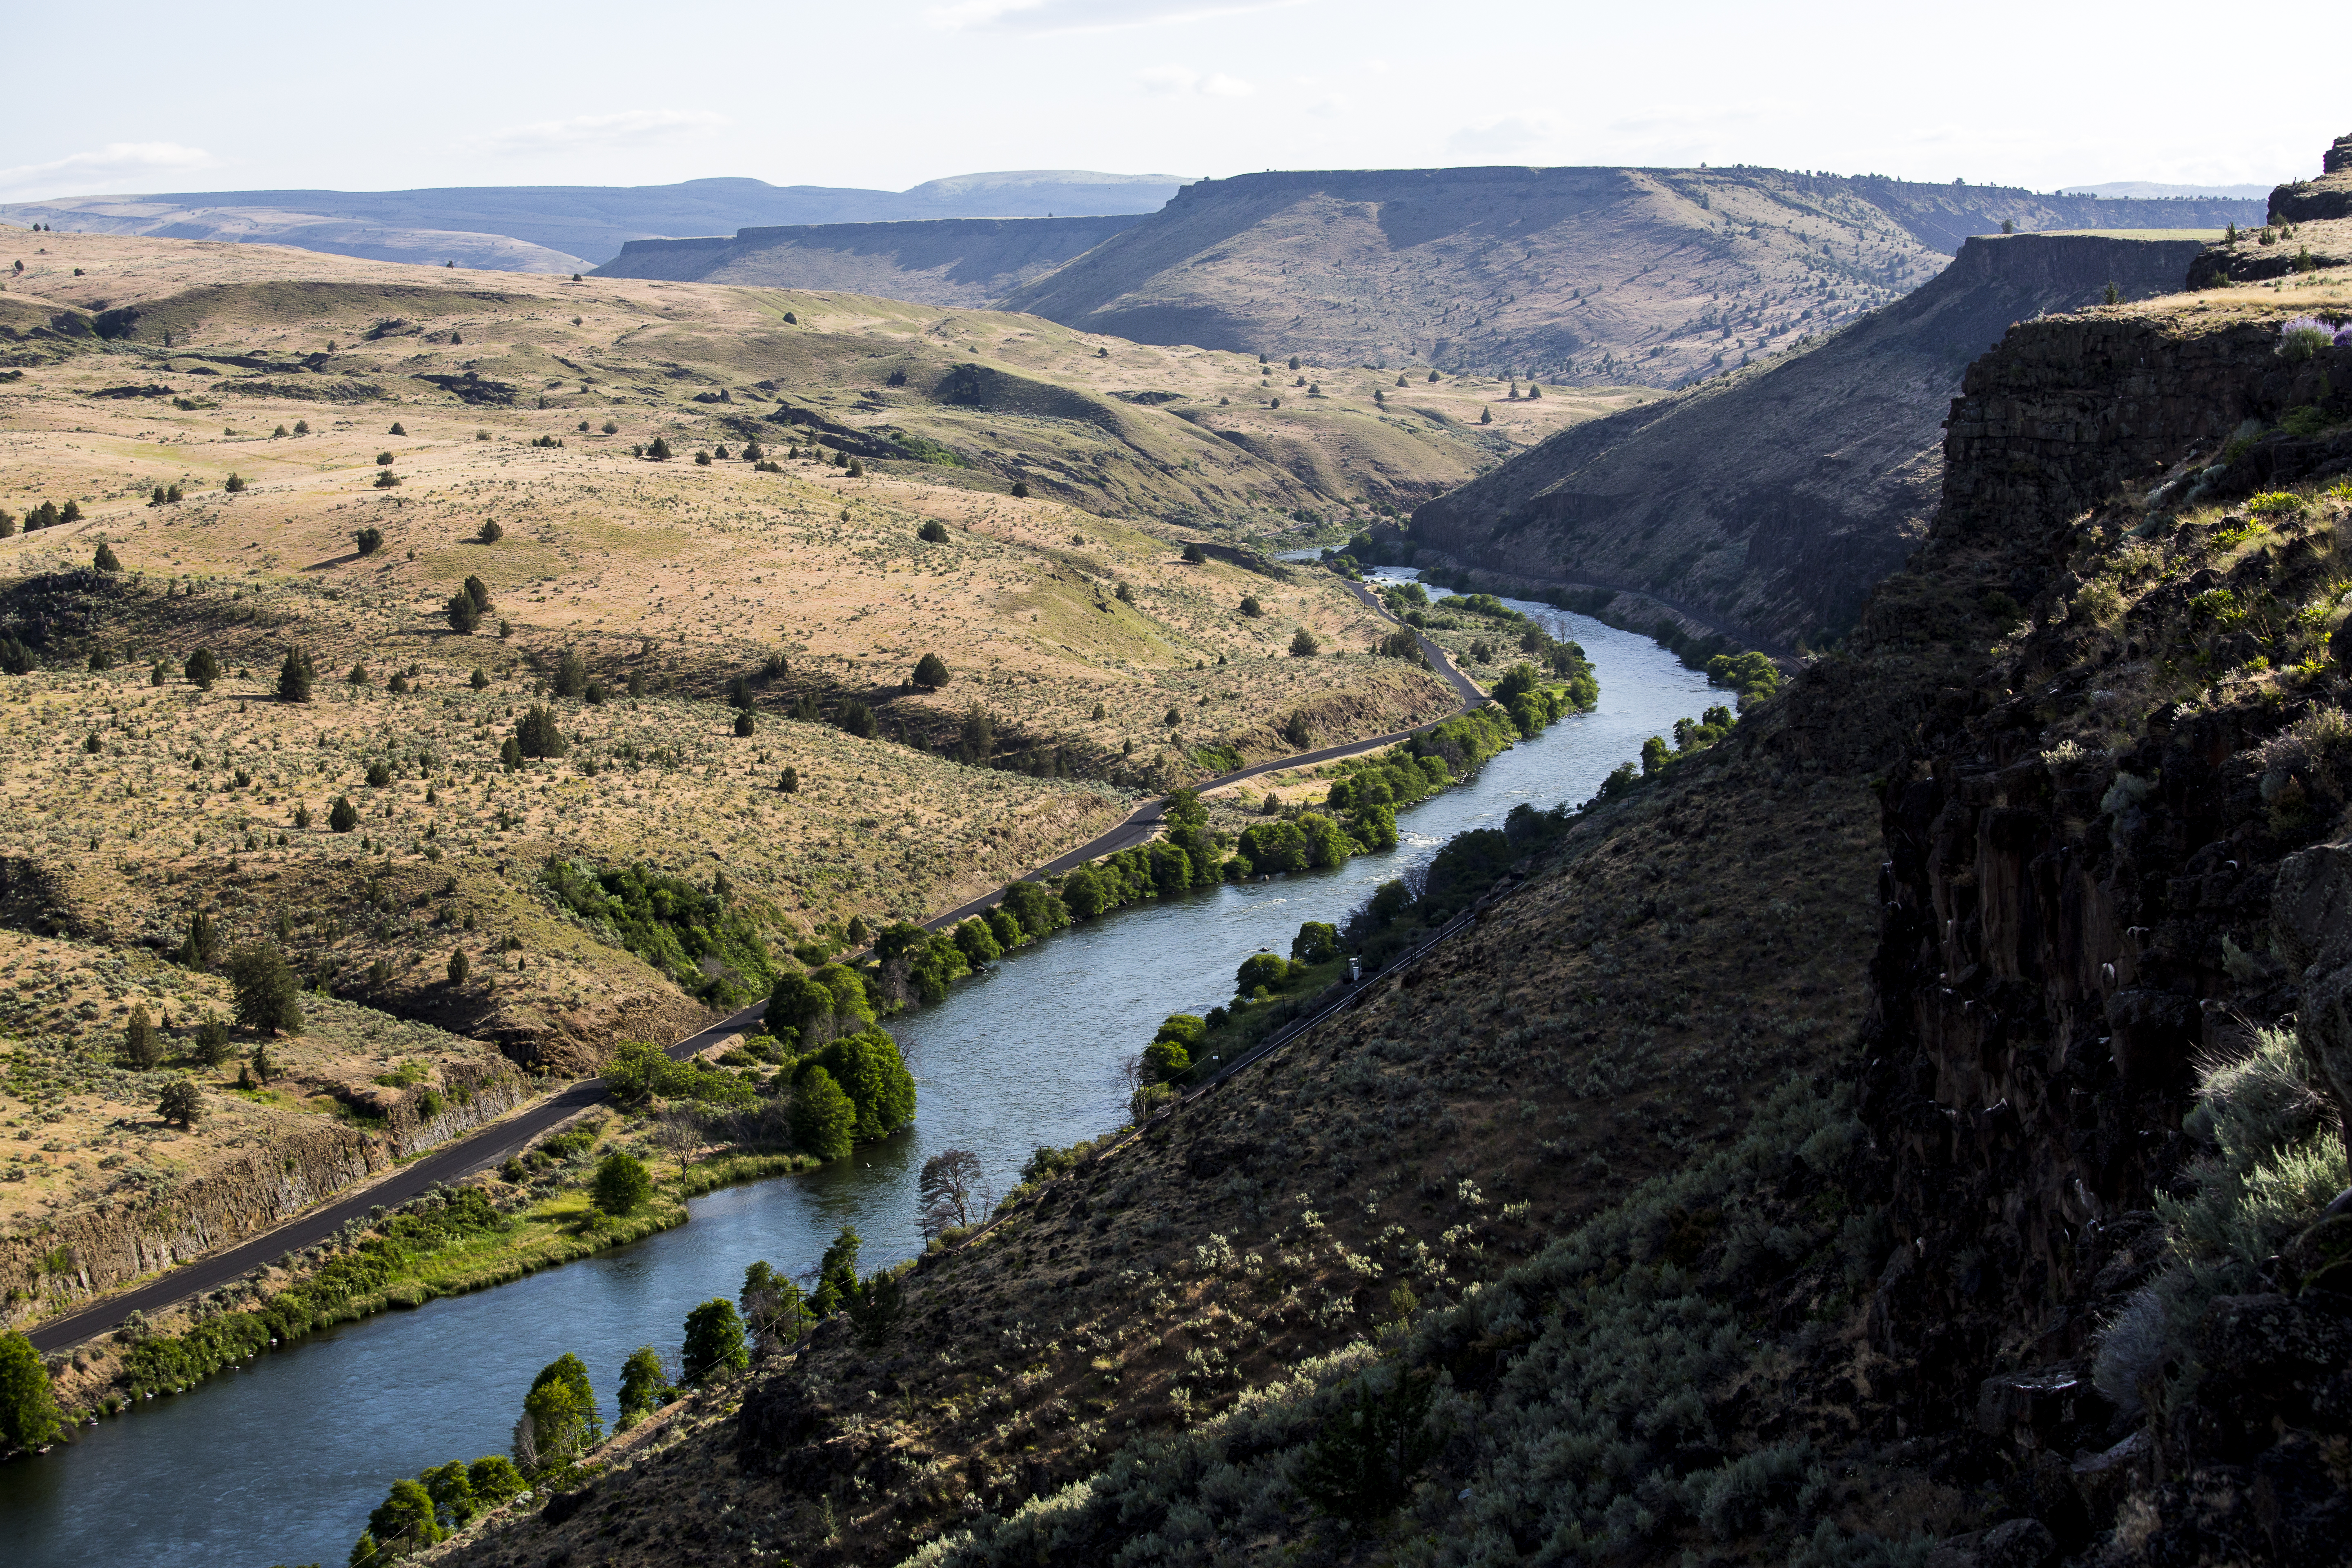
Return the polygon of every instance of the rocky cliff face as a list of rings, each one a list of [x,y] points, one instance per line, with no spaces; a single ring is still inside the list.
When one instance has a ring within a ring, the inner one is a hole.
[[[1936,281],[1794,357],[1668,400],[1572,428],[1414,512],[1412,538],[1429,563],[1508,572],[1532,588],[1590,586],[1641,593],[1766,647],[1832,637],[1851,627],[1871,589],[1916,545],[1937,504],[1942,474],[1941,422],[1965,367],[2014,321],[2096,303],[2111,283],[2132,299],[2176,291],[2200,247],[2192,240],[2024,235],[1970,240]]]
[[[652,278],[852,292],[941,306],[980,308],[1062,266],[1144,218],[1135,214],[1079,217],[970,218],[743,228],[731,238],[638,239],[626,242],[618,257],[595,270],[599,277]]]
[[[527,1079],[500,1064],[445,1064],[441,1088],[390,1092],[362,1108],[382,1123],[377,1131],[306,1116],[292,1131],[217,1162],[174,1187],[152,1189],[143,1197],[113,1196],[60,1217],[45,1230],[0,1241],[0,1292],[11,1316],[55,1314],[83,1300],[205,1255],[262,1230],[412,1155],[500,1117],[534,1093]]]
[[[2293,181],[2276,187],[2269,199],[2268,217],[2274,224],[2352,217],[2352,135],[2337,138],[2323,154],[2321,177],[2316,181]]]
[[[2031,322],[1971,368],[1947,429],[1944,510],[1913,571],[1876,599],[1856,641],[1883,662],[1936,640],[1964,647],[1971,616],[1994,653],[1915,689],[1912,740],[1886,772],[1882,924],[1861,1108],[1885,1164],[1874,1176],[1897,1241],[1871,1306],[1873,1343],[1906,1368],[1899,1406],[1920,1427],[1976,1433],[1979,1463],[2072,1547],[2110,1524],[2126,1492],[2142,1512],[2105,1547],[2124,1558],[2303,1561],[2315,1520],[2313,1444],[2340,1443],[2351,1415],[2294,1380],[2339,1376],[2352,1336],[2352,1299],[2302,1291],[2297,1270],[2238,1276],[2274,1296],[2225,1295],[2194,1325],[2194,1342],[2137,1385],[2094,1384],[2090,1358],[2173,1247],[2155,1212],[2221,1180],[2210,1136],[2190,1115],[2201,1069],[2252,1047],[2254,1029],[2303,1014],[2305,1047],[2346,1088],[2346,857],[2348,685],[2326,647],[2345,571],[2345,506],[2311,488],[2352,468],[2352,431],[2292,436],[2276,427],[2290,408],[2343,420],[2352,352],[2284,358],[2275,322],[2179,312]]]

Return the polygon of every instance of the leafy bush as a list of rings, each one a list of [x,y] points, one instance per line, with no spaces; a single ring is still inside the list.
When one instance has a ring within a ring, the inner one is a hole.
[[[1706,674],[1710,684],[1737,689],[1743,703],[1769,697],[1777,691],[1780,673],[1769,657],[1759,652],[1748,652],[1718,655],[1706,660]]]
[[[2330,1107],[2313,1088],[2315,1073],[2291,1029],[2251,1030],[2240,1053],[2200,1067],[2197,1105],[2181,1125],[2202,1151],[2183,1173],[2186,1197],[2159,1193],[2155,1205],[2169,1234],[2175,1261],[2133,1299],[2105,1332],[2094,1370],[2095,1385],[2126,1412],[2139,1409],[2144,1379],[2168,1363],[2181,1369],[2173,1391],[2192,1392],[2199,1377],[2192,1345],[2206,1307],[2217,1296],[2264,1290],[2263,1267],[2293,1236],[2316,1221],[2328,1202],[2348,1184],[2344,1147]]]
[[[642,1206],[653,1194],[653,1182],[644,1164],[628,1153],[615,1150],[601,1163],[593,1184],[592,1194],[596,1207],[609,1215],[626,1215]]]
[[[853,1147],[858,1118],[856,1107],[824,1068],[814,1066],[796,1076],[790,1123],[794,1140],[803,1150],[828,1162],[848,1156]]]
[[[835,1039],[803,1059],[793,1073],[796,1089],[807,1078],[822,1070],[847,1096],[856,1112],[853,1138],[861,1142],[879,1139],[912,1121],[916,1106],[916,1087],[892,1037],[877,1027]]]
[[[667,1100],[689,1100],[722,1106],[747,1106],[757,1102],[757,1093],[742,1077],[694,1060],[674,1061],[661,1047],[647,1042],[622,1042],[602,1080],[616,1100],[630,1105],[655,1096]]]
[[[610,939],[665,973],[683,988],[715,1006],[738,1007],[770,990],[777,974],[765,937],[751,917],[713,890],[639,866],[601,869],[584,861],[551,858],[541,880],[562,905],[584,921],[610,933]]]

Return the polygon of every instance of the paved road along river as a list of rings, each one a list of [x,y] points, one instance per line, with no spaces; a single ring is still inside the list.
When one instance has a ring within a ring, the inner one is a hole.
[[[391,1479],[449,1459],[502,1451],[530,1378],[564,1351],[581,1353],[608,1406],[622,1359],[642,1342],[676,1352],[686,1311],[710,1296],[733,1296],[753,1258],[795,1273],[809,1269],[844,1223],[862,1233],[867,1268],[919,1249],[914,1184],[924,1159],[950,1146],[973,1149],[1002,1188],[1037,1144],[1065,1144],[1116,1126],[1124,1105],[1118,1062],[1148,1041],[1162,1016],[1225,1001],[1239,961],[1262,946],[1283,952],[1302,921],[1338,919],[1457,831],[1498,824],[1514,804],[1584,800],[1641,742],[1720,697],[1650,640],[1537,605],[1516,605],[1584,645],[1600,672],[1601,705],[1492,760],[1475,780],[1402,813],[1399,849],[1336,868],[1134,906],[1018,952],[958,988],[943,1005],[891,1021],[920,1089],[914,1127],[816,1173],[721,1190],[693,1202],[689,1224],[618,1250],[490,1290],[342,1326],[79,1433],[75,1444],[0,1468],[0,1534],[16,1568],[341,1562]]]

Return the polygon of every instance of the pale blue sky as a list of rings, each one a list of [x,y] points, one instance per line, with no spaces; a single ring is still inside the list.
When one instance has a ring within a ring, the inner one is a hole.
[[[862,0],[858,4],[533,5],[418,0],[194,6],[130,0],[110,7],[27,6],[13,18],[0,200],[113,191],[541,183],[638,184],[710,175],[896,189],[950,174],[1034,167],[1222,175],[1261,169],[1511,163],[1742,163],[2040,187],[2114,180],[2263,182],[2315,173],[2320,148],[2352,127],[2352,108],[2331,80],[2335,8],[2292,0],[2245,17],[2212,5],[1825,4],[1804,5],[1536,4],[1507,0]]]

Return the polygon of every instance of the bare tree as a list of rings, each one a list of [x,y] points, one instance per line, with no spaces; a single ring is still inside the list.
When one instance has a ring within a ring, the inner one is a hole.
[[[512,1449],[518,1467],[527,1478],[536,1475],[542,1467],[537,1442],[536,1423],[529,1412],[525,1411],[519,1418],[513,1430]]]
[[[681,1176],[701,1143],[702,1132],[699,1117],[696,1112],[685,1110],[668,1110],[654,1119],[653,1131],[656,1142],[678,1160]]]
[[[919,1184],[921,1230],[927,1238],[938,1237],[951,1227],[969,1227],[990,1206],[980,1158],[969,1150],[950,1149],[927,1161],[920,1173]]]
[[[1119,1068],[1123,1086],[1130,1101],[1136,1091],[1151,1079],[1146,1070],[1144,1055],[1139,1051],[1129,1055],[1120,1060]]]

